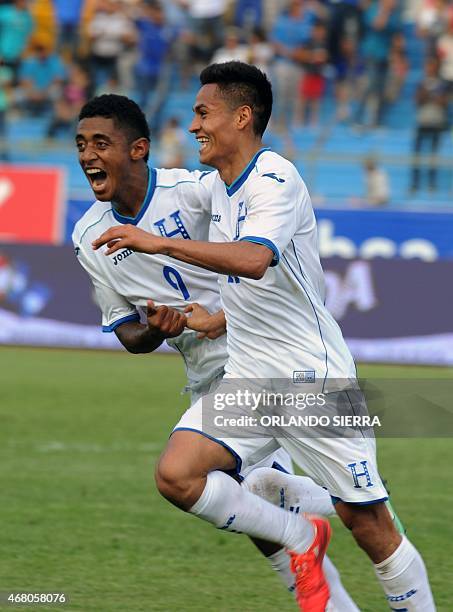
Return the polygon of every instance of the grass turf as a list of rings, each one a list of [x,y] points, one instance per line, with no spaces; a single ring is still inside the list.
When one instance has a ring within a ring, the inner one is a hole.
[[[175,355],[132,356],[112,353],[1,348],[0,361],[0,591],[66,592],[71,600],[63,610],[136,612],[154,610],[163,612],[208,610],[213,612],[292,611],[296,607],[276,577],[245,536],[222,533],[168,505],[156,492],[153,482],[153,467],[171,428],[188,401],[177,392],[185,385],[182,361]],[[380,471],[390,480],[394,504],[407,526],[410,537],[422,553],[429,570],[439,612],[453,610],[453,587],[451,580],[453,530],[451,526],[452,456],[451,439],[379,440]],[[349,534],[334,521],[334,538],[329,552],[341,572],[344,583],[363,612],[376,612],[388,610],[364,554],[355,547]],[[451,377],[451,372],[443,369],[361,366],[361,376]],[[41,605],[38,610],[54,610],[60,607]],[[31,610],[17,605],[10,607],[15,610]]]

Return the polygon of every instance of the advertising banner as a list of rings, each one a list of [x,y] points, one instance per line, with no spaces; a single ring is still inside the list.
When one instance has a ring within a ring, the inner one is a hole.
[[[380,259],[367,260],[333,258],[323,260],[326,282],[326,304],[338,322],[356,359],[360,361],[453,365],[453,318],[450,313],[453,300],[453,261],[388,260]],[[102,333],[100,312],[94,301],[90,281],[78,263],[71,247],[0,244],[0,344],[7,344],[99,348],[121,348],[115,334]]]
[[[315,210],[318,223],[318,232],[321,257],[327,258],[336,257],[351,259],[396,258],[409,259],[418,258],[424,261],[434,261],[440,259],[453,259],[453,213],[421,212],[390,210],[340,209],[320,209]]]
[[[36,166],[24,166],[0,165],[0,242],[15,242],[49,244],[60,244],[64,242],[65,203],[66,199],[64,191],[64,171],[59,169]]]

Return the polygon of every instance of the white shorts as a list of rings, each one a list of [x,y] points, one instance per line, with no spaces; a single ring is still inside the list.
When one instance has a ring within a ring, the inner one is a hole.
[[[196,413],[191,411],[197,404],[201,403],[204,396],[215,391],[219,386],[223,380],[224,372],[222,371],[211,380],[195,384],[189,384],[188,388],[191,392],[191,397],[192,405],[183,415],[180,421],[175,427],[173,431],[180,429],[195,429],[191,426]],[[287,451],[280,447],[275,450],[254,464],[246,466],[242,469],[236,470],[238,474],[241,478],[245,478],[253,469],[265,467],[270,467],[290,474],[294,474],[294,467],[290,456]],[[195,428],[199,433],[203,433],[202,429]],[[216,439],[221,445],[223,441]],[[184,421],[185,425],[179,425]]]
[[[327,489],[334,501],[342,501],[359,504],[369,504],[387,500],[388,495],[379,475],[377,466],[375,437],[371,434],[365,435],[361,430],[353,432],[354,437],[318,437],[303,429],[304,437],[299,437],[302,431],[298,428],[296,436],[283,428],[275,427],[271,429],[261,425],[248,425],[247,422],[236,431],[229,426],[212,428],[213,419],[220,414],[212,409],[213,403],[209,393],[198,400],[184,413],[174,429],[195,431],[214,440],[229,450],[236,459],[236,472],[242,474],[246,473],[252,468],[272,465],[275,460],[285,468],[288,463],[284,455],[274,459],[272,454],[283,448],[301,469],[318,484]],[[236,384],[230,379],[224,379],[214,392],[226,393]],[[241,408],[232,406],[229,415],[234,418],[251,416]],[[347,392],[341,391],[328,397],[344,398],[346,404],[348,400]]]

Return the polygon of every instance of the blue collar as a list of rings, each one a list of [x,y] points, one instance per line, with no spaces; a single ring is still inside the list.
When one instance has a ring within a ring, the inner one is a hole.
[[[155,190],[156,184],[156,177],[157,173],[154,168],[148,171],[148,185],[146,194],[144,200],[136,217],[124,216],[117,212],[112,204],[113,216],[119,223],[137,225],[142,218],[146,212],[152,199]]]
[[[271,149],[267,147],[259,150],[254,156],[243,171],[235,181],[230,185],[225,184],[227,195],[230,196],[234,195],[245,182],[255,166],[259,156],[264,152]]]

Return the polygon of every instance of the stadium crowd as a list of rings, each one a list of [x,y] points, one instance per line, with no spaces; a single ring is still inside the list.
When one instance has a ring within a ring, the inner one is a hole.
[[[183,140],[174,117],[168,122],[162,121],[162,111],[170,90],[186,90],[207,63],[236,59],[256,64],[271,76],[275,95],[274,119],[271,128],[275,133],[287,133],[290,126],[319,125],[320,107],[326,96],[336,100],[332,120],[361,129],[385,125],[387,112],[400,98],[412,62],[407,52],[407,32],[404,26],[408,18],[415,22],[417,36],[424,40],[425,68],[415,95],[416,112],[414,150],[417,154],[427,145],[434,154],[449,123],[449,105],[453,90],[453,4],[446,0],[250,0],[47,0],[0,0],[0,140],[4,140],[7,118],[18,114],[48,117],[47,136],[52,137],[72,126],[82,105],[93,95],[106,92],[121,93],[132,96],[147,113],[152,133],[163,133],[164,141],[173,145],[177,154]],[[413,192],[419,188],[421,169],[415,156],[411,185]],[[436,168],[429,167],[429,188],[436,188]],[[6,159],[5,145],[0,150]],[[166,155],[170,163],[175,155]]]

